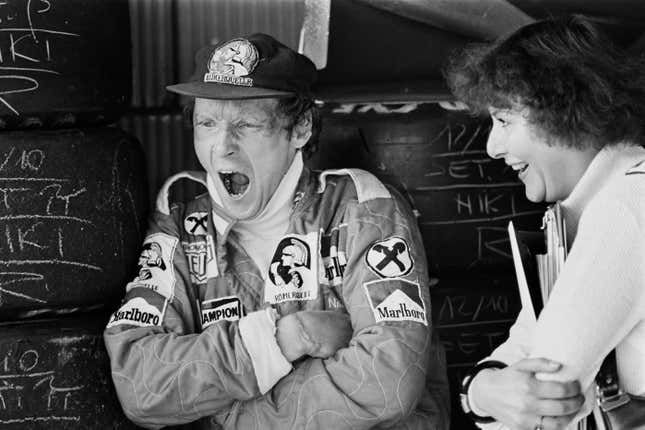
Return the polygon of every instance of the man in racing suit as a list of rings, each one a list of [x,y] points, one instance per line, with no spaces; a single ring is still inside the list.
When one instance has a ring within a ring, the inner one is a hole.
[[[171,177],[160,191],[139,262],[139,275],[128,285],[122,305],[111,317],[104,332],[116,389],[126,415],[141,427],[156,428],[196,421],[199,428],[281,429],[322,428],[347,429],[380,428],[448,429],[449,404],[445,360],[432,324],[426,258],[414,217],[400,197],[367,172],[351,169],[314,173],[304,166],[302,153],[312,136],[315,106],[307,96],[316,70],[309,60],[266,35],[256,34],[211,47],[202,61],[205,68],[196,81],[168,87],[173,91],[196,97],[193,117],[196,152],[206,172],[184,172]],[[186,204],[168,204],[170,186],[181,179],[200,182],[207,192]],[[291,125],[280,109],[280,100],[310,100]]]

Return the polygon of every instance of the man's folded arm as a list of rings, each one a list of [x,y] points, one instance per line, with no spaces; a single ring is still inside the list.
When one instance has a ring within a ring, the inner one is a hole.
[[[210,325],[200,333],[196,326],[200,322],[191,305],[196,299],[191,292],[184,254],[172,221],[164,214],[156,214],[143,247],[142,258],[149,263],[134,281],[128,284],[126,295],[121,306],[111,317],[104,334],[116,390],[126,415],[137,424],[151,428],[189,422],[228,407],[236,400],[250,399],[265,393],[283,376],[291,370],[291,365],[282,354],[275,340],[275,312],[271,309],[265,309],[248,314],[237,321],[223,321]]]
[[[270,428],[281,425],[287,428],[313,428],[358,429],[379,426],[386,427],[403,421],[418,413],[417,406],[423,395],[427,380],[435,381],[436,392],[424,400],[423,410],[429,415],[417,417],[423,428],[447,428],[449,409],[445,363],[442,351],[433,340],[427,270],[423,246],[413,216],[404,210],[392,199],[382,200],[349,208],[348,255],[342,289],[342,297],[352,322],[354,333],[349,345],[328,359],[310,358],[302,361],[265,396],[239,403],[228,414],[219,416],[217,420],[227,428]]]

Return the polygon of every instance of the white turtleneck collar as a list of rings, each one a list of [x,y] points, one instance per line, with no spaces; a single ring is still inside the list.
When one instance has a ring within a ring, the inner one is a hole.
[[[269,264],[278,241],[288,230],[290,214],[297,185],[303,170],[304,164],[301,151],[297,151],[291,164],[270,200],[259,214],[250,219],[238,220],[216,213],[222,211],[222,201],[215,187],[214,181],[211,175],[207,175],[207,188],[212,199],[221,210],[213,212],[213,219],[216,230],[224,236],[229,228],[236,234],[245,250],[252,258],[264,276]]]
[[[627,169],[645,157],[645,149],[639,146],[628,144],[606,145],[594,158],[568,197],[561,202],[564,212],[567,228],[567,239],[571,245],[577,232],[578,223],[583,212],[587,205],[598,192],[617,175],[623,175]]]

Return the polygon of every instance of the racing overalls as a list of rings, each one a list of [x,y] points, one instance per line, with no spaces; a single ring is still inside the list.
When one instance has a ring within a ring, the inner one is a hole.
[[[258,268],[239,243],[230,228],[234,221],[222,215],[207,193],[185,204],[168,205],[168,189],[183,176],[205,184],[205,173],[183,173],[169,179],[160,192],[143,247],[137,277],[127,285],[123,304],[111,317],[104,332],[115,386],[126,415],[138,425],[154,428],[199,420],[198,428],[285,429],[317,428],[352,429],[374,428],[447,429],[449,425],[449,397],[444,354],[432,325],[427,266],[423,244],[412,212],[400,196],[369,173],[355,169],[331,170],[317,174],[305,168],[297,185],[287,233],[280,240],[269,267]],[[275,342],[275,318],[301,310],[333,310],[349,314],[354,332],[350,344],[328,359],[306,357],[289,364]]]

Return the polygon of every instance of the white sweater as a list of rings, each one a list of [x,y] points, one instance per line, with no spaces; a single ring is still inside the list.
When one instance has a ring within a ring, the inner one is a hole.
[[[586,391],[587,403],[579,418],[589,413],[595,399],[592,383],[604,357],[616,347],[619,378],[623,389],[632,394],[645,394],[645,148],[620,146],[604,149],[598,153],[568,198],[562,203],[571,245],[570,252],[549,299],[537,322],[531,321],[528,311],[522,310],[510,331],[509,338],[487,358],[511,364],[527,357],[544,357],[563,364],[561,371],[551,375],[543,375],[554,380],[579,380]],[[480,425],[483,429],[506,429],[500,423]],[[477,398],[473,400],[476,409]]]

